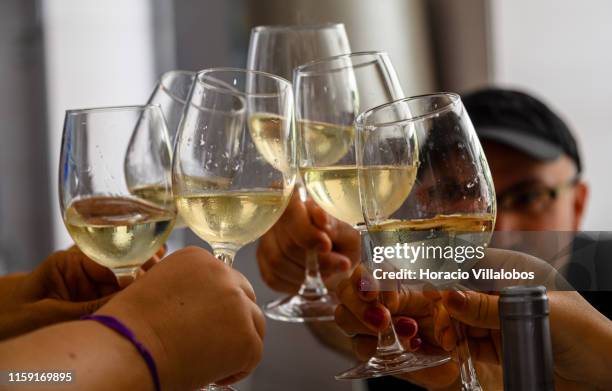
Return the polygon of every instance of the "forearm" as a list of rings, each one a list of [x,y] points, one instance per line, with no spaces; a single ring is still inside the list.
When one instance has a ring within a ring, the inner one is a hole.
[[[46,370],[63,371],[72,371],[74,382],[60,386],[62,390],[107,390],[112,389],[153,390],[152,378],[144,361],[132,344],[114,331],[93,321],[79,321],[52,326],[0,343],[0,369],[14,371],[42,371]],[[25,390],[29,389],[20,383],[14,390]],[[32,386],[33,390],[39,389],[39,386]]]

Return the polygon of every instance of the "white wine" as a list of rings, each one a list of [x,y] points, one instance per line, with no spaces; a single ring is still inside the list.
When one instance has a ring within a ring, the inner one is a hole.
[[[302,144],[302,150],[303,154],[302,158],[318,166],[327,166],[335,164],[339,161],[350,151],[354,144],[355,131],[353,127],[321,122],[304,120],[299,120],[297,124],[299,135],[299,139]]]
[[[358,169],[354,166],[330,166],[328,167],[306,167],[301,169],[305,185],[309,193],[318,205],[331,215],[355,227],[364,221],[360,201],[358,182]],[[417,166],[371,166],[363,169],[363,175],[368,181],[382,213],[388,216],[397,210],[404,202],[410,193],[415,181]]]
[[[368,226],[369,239],[374,247],[394,247],[407,245],[413,248],[411,252],[401,254],[395,254],[390,258],[386,257],[386,267],[392,266],[397,270],[406,269],[415,271],[418,280],[427,281],[439,287],[453,285],[459,280],[454,277],[445,280],[437,277],[435,273],[455,273],[460,272],[467,273],[472,268],[476,266],[481,258],[475,255],[480,247],[480,251],[484,251],[490,239],[495,220],[495,214],[450,214],[448,215],[438,215],[429,219],[399,220],[391,220]],[[468,246],[472,248],[472,255],[468,257],[466,250]],[[405,258],[406,254],[412,254],[409,258]]]
[[[175,201],[171,190],[161,185],[147,185],[128,189],[130,193],[139,198],[143,199],[159,206],[165,209],[176,209]],[[187,227],[178,214],[174,225],[174,229]]]
[[[278,219],[283,212],[289,200],[291,191],[260,189],[253,189],[241,191],[207,191],[199,193],[177,196],[177,204],[179,212],[189,227],[201,238],[206,241],[214,247],[224,246],[236,249],[256,239],[265,233]]]
[[[258,151],[265,160],[275,168],[283,172],[287,172],[292,157],[287,136],[282,134],[283,131],[291,132],[291,129],[288,123],[289,119],[270,113],[256,113],[251,116],[249,122],[249,127],[252,139]]]
[[[301,148],[304,153],[302,157],[320,166],[325,166],[334,164],[344,157],[354,144],[354,128],[350,126],[344,126],[312,121],[301,120],[297,122],[299,135],[298,139],[301,144]],[[284,172],[287,168],[287,164],[290,158],[286,138],[282,136],[281,132],[288,129],[287,119],[270,113],[257,113],[252,115],[249,121],[251,136],[257,149],[267,162],[276,168]]]
[[[166,240],[173,228],[175,217],[175,212],[136,198],[126,197],[96,196],[73,200],[67,208],[64,215],[64,222],[71,236],[80,249],[93,260],[112,269],[120,269],[138,267],[156,253]]]
[[[453,214],[449,215],[438,215],[430,219],[398,220],[392,220],[368,227],[368,231],[373,232],[396,232],[399,234],[403,232],[418,231],[431,231],[458,232],[491,232],[495,221],[495,216],[491,214]]]

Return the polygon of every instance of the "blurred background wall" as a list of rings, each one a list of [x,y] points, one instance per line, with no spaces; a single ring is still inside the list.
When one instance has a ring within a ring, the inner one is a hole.
[[[408,95],[444,90],[463,92],[493,83],[522,88],[543,98],[564,115],[578,135],[586,166],[585,175],[592,188],[584,229],[610,230],[612,183],[608,178],[612,132],[608,129],[612,119],[608,96],[612,95],[612,53],[609,49],[612,38],[612,3],[604,0],[581,2],[570,0],[461,0],[105,0],[3,0],[0,4],[0,118],[0,273],[31,269],[51,251],[71,244],[60,217],[57,196],[57,167],[64,110],[71,108],[144,103],[160,73],[175,68],[196,70],[213,66],[245,66],[250,30],[254,25],[335,22],[345,22],[353,50],[384,50],[388,51]],[[334,382],[331,375],[351,364],[349,360],[323,348],[304,326],[268,322],[265,359],[255,373],[240,386],[240,390],[359,390],[362,384]],[[278,296],[261,283],[254,258],[254,244],[240,251],[235,265],[250,278],[262,303]],[[198,239],[190,235],[188,242],[203,245]]]

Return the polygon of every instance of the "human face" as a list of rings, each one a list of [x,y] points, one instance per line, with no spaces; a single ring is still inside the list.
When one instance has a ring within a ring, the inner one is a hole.
[[[497,196],[501,201],[498,205],[497,217],[495,229],[499,231],[565,231],[578,230],[586,198],[586,187],[582,182],[575,183],[576,169],[572,160],[565,156],[550,162],[543,162],[537,161],[514,149],[492,142],[484,142],[483,146],[492,174]]]

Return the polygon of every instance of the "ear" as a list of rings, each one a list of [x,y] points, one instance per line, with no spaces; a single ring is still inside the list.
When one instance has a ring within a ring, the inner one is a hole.
[[[581,225],[585,210],[589,191],[588,186],[585,182],[580,181],[576,185],[574,191],[574,230],[578,230],[581,226]]]

